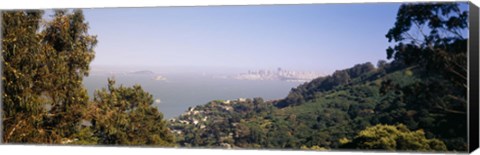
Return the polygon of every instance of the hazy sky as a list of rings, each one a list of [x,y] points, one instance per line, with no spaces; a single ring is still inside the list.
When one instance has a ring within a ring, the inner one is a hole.
[[[386,59],[385,49],[390,45],[384,36],[394,23],[400,3],[377,3],[375,4],[333,4],[297,5],[234,6],[186,7],[128,8],[84,9],[85,17],[90,26],[90,34],[98,35],[99,42],[96,51],[96,56],[91,65],[96,66],[153,66],[168,67],[180,66],[217,67],[255,69],[268,69],[280,67],[295,70],[330,72],[337,69],[343,69],[361,63],[369,61],[375,64],[380,59]]]

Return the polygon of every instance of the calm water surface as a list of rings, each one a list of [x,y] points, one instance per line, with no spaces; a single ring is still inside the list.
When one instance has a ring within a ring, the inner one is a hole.
[[[236,79],[216,78],[209,76],[182,74],[178,74],[174,75],[166,75],[167,80],[155,80],[153,75],[115,75],[116,84],[118,85],[122,84],[126,86],[131,86],[135,84],[140,84],[144,90],[152,94],[155,100],[160,101],[160,103],[155,103],[155,104],[167,119],[178,116],[190,107],[203,104],[215,99],[230,100],[240,98],[246,98],[261,97],[267,100],[284,98],[288,93],[292,87],[297,87],[300,83],[296,82],[274,81],[234,80]],[[84,79],[84,84],[87,88],[91,97],[92,97],[95,90],[107,87],[107,79],[113,76],[101,75],[91,75]]]

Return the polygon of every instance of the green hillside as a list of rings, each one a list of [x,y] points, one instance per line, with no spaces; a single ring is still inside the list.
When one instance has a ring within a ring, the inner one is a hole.
[[[422,81],[421,72],[413,67],[404,67],[392,65],[382,68],[374,68],[369,62],[348,69],[336,72],[330,76],[318,78],[308,83],[303,84],[292,90],[287,98],[277,101],[264,101],[260,98],[230,101],[212,101],[205,105],[195,107],[176,119],[171,121],[171,129],[177,133],[177,142],[183,146],[221,147],[244,148],[297,149],[333,149],[346,148],[351,149],[347,143],[355,138],[359,132],[369,127],[379,124],[389,124],[394,125],[402,123],[412,130],[424,129],[426,138],[439,138],[444,136],[433,130],[440,130],[439,126],[427,126],[427,121],[434,121],[438,118],[432,113],[424,114],[430,117],[424,117],[421,110],[414,107],[410,107],[405,103],[400,101],[404,96],[403,92],[386,91],[387,84],[405,88],[417,84]],[[462,146],[450,145],[451,149]],[[370,68],[365,70],[358,70],[358,68]],[[356,69],[360,72],[350,72]],[[450,141],[452,139],[446,138],[444,140]],[[342,74],[347,76],[338,76]],[[352,74],[357,76],[348,76]]]

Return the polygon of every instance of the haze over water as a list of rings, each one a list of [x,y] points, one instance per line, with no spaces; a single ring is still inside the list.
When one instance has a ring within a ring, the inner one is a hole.
[[[153,104],[158,107],[159,111],[163,113],[165,118],[169,119],[180,115],[190,107],[201,105],[213,100],[231,100],[241,98],[248,98],[261,97],[265,100],[280,99],[285,97],[292,88],[298,86],[301,82],[291,82],[276,80],[238,80],[218,77],[212,74],[204,73],[165,73],[160,76],[167,78],[164,80],[154,80],[156,75],[148,74],[143,75],[141,74],[93,74],[84,79],[84,84],[87,88],[90,96],[93,100],[93,95],[94,91],[102,88],[106,88],[108,84],[107,80],[110,76],[115,78],[117,87],[121,84],[128,86],[132,86],[135,84],[140,84],[144,90],[152,94],[156,102]]]

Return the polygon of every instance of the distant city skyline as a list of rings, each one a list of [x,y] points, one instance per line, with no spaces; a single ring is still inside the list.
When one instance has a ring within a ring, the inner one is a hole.
[[[393,26],[400,3],[370,3],[368,4],[337,4],[281,5],[239,6],[180,7],[130,8],[84,9],[85,17],[90,26],[89,33],[98,36],[95,58],[91,64],[92,68],[100,66],[172,67],[179,66],[185,68],[192,66],[199,68],[207,68],[266,69],[284,68],[292,70],[327,72],[347,68],[359,63],[370,62],[374,64],[379,60],[386,59],[385,49],[390,45],[384,35]]]

